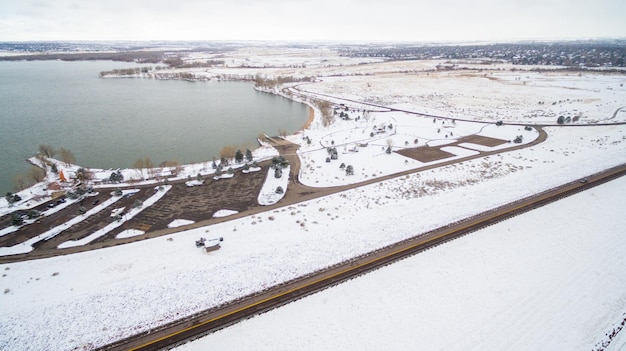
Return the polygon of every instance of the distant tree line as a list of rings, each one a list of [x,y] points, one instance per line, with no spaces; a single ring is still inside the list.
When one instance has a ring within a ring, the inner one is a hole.
[[[255,86],[262,88],[272,88],[286,83],[301,82],[311,82],[315,80],[315,77],[302,77],[284,76],[272,77],[274,78],[265,77],[259,74],[257,74],[254,79]]]

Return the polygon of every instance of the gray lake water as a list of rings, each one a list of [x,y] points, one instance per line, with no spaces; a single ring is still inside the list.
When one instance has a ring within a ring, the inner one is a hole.
[[[29,167],[25,160],[37,153],[39,144],[47,144],[57,148],[63,147],[72,151],[80,165],[99,168],[130,168],[138,158],[150,157],[154,164],[167,160],[176,160],[182,163],[201,162],[217,157],[223,146],[235,144],[253,149],[257,147],[256,138],[261,132],[276,135],[279,129],[284,129],[291,133],[302,128],[308,117],[308,106],[284,98],[255,91],[252,84],[241,82],[196,82],[122,78],[114,79],[99,79],[99,72],[116,68],[130,68],[138,65],[110,61],[84,62],[35,61],[31,62],[0,62],[0,138],[2,149],[0,156],[0,192],[14,191],[13,177],[18,174],[26,174]]]

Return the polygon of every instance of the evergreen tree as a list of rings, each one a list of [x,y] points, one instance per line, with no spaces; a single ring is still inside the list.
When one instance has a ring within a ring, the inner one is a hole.
[[[352,165],[348,165],[346,168],[346,175],[353,175],[354,173],[354,169]]]
[[[235,162],[237,163],[241,163],[243,160],[244,156],[242,152],[238,149],[235,154]]]

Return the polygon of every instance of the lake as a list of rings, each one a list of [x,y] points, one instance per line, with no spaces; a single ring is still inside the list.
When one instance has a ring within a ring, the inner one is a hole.
[[[181,164],[212,160],[225,145],[240,145],[243,150],[257,147],[256,138],[262,132],[275,136],[281,128],[291,133],[302,128],[308,117],[309,111],[307,106],[282,97],[256,91],[251,83],[226,81],[192,82],[185,81],[124,78],[99,79],[99,72],[119,68],[137,68],[138,64],[106,61],[63,62],[59,61],[0,62],[0,137],[3,151],[0,155],[0,189],[3,194],[14,189],[13,178],[18,174],[26,174],[30,166],[25,160],[37,153],[39,144],[49,144],[57,149],[62,147],[73,151],[79,165],[97,168],[130,168],[137,159],[148,157],[157,165],[166,160],[178,160]]]

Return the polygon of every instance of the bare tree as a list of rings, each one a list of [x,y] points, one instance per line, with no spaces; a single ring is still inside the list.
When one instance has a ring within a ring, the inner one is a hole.
[[[143,180],[144,177],[144,169],[147,169],[149,176],[152,172],[151,170],[154,166],[149,156],[144,158],[141,158],[136,160],[132,168],[136,168],[140,175]]]
[[[148,177],[154,177],[157,171],[154,164],[149,157],[146,157],[144,160],[145,167],[147,168]]]
[[[93,175],[92,172],[91,172],[86,169],[81,167],[76,172],[76,178],[82,181],[84,180],[88,180],[92,179]]]
[[[28,172],[28,176],[32,181],[36,183],[40,182],[45,179],[46,172],[41,168],[32,165]]]
[[[72,151],[68,149],[62,148],[61,147],[58,151],[62,162],[64,162],[66,166],[69,166],[77,161]]]
[[[40,144],[38,148],[40,154],[48,158],[51,158],[55,156],[56,152],[54,148],[52,146],[44,144]]]
[[[49,162],[43,154],[39,154],[35,156],[39,161],[39,166],[43,169],[44,173],[47,172],[48,168],[48,162]]]
[[[180,162],[176,160],[167,160],[163,162],[158,166],[163,167],[178,167],[180,164]]]
[[[365,109],[363,113],[363,117],[367,123],[368,121],[369,123],[370,115],[370,111],[366,110]]]
[[[326,127],[333,123],[334,120],[334,116],[331,104],[329,101],[321,100],[316,100],[314,104],[315,104],[318,109],[320,110],[322,117],[322,123],[324,127]]]
[[[24,190],[27,186],[27,181],[26,177],[22,174],[19,174],[13,177],[13,182],[15,186],[16,189],[18,189],[18,191]]]
[[[236,150],[240,149],[239,148],[238,145],[227,145],[229,146],[225,146],[220,150],[219,154],[221,158],[232,158],[235,156]]]
[[[393,143],[393,139],[389,138],[387,139],[386,140],[387,146],[388,146],[386,150],[385,150],[387,154],[391,154],[392,150]]]

